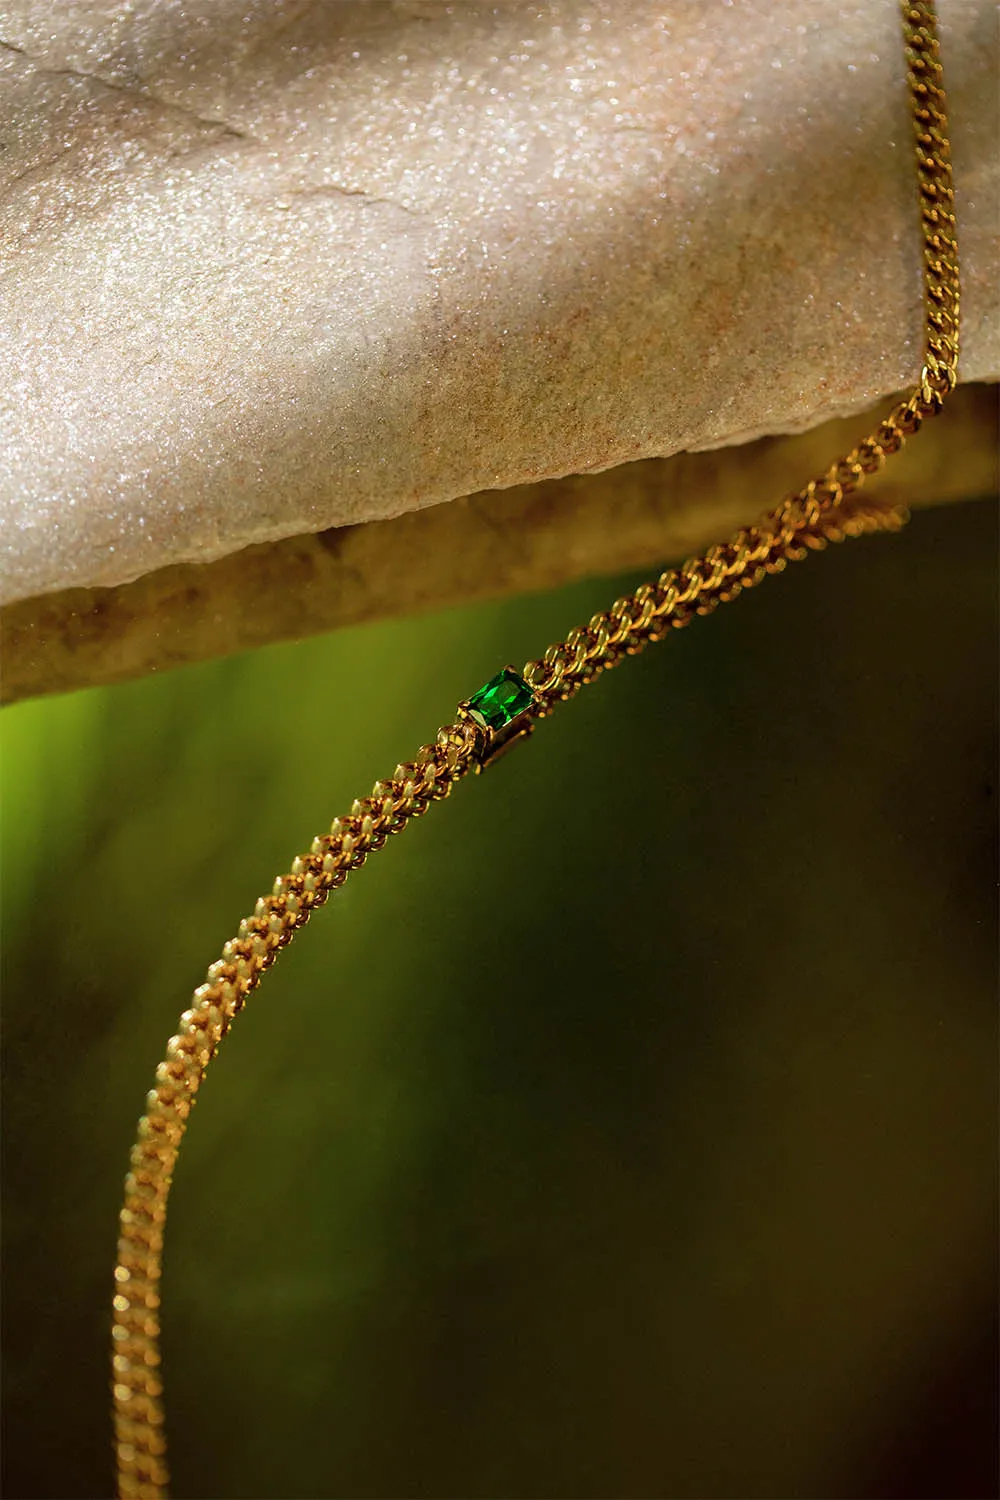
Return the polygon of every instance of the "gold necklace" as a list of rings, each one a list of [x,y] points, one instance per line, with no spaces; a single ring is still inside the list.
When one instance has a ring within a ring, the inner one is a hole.
[[[937,414],[956,383],[959,340],[959,276],[947,118],[934,0],[902,1],[902,17],[915,140],[924,250],[925,344],[919,383],[866,440],[756,524],[621,599],[518,671],[509,666],[458,707],[455,721],[331,825],[273,886],[212,966],[169,1041],[138,1127],[121,1215],[113,1304],[113,1390],[118,1488],[122,1500],[160,1500],[168,1484],[159,1343],[161,1259],[168,1196],[179,1147],[200,1084],[221,1040],[277,955],[349,874],[472,771],[478,772],[533,730],[535,722],[602,672],[805,556],[842,539],[901,528],[906,512],[856,498],[861,485],[930,417]]]

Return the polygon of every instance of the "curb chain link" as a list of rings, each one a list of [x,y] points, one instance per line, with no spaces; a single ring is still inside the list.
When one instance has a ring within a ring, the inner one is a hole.
[[[833,542],[875,531],[896,531],[908,520],[905,511],[854,499],[857,492],[927,419],[937,414],[957,382],[959,307],[959,276],[950,149],[946,132],[947,116],[933,4],[903,4],[909,88],[914,129],[923,236],[923,280],[926,314],[924,359],[917,386],[855,449],[752,526],[741,529],[727,542],[644,585],[526,665],[523,673],[540,700],[540,716],[622,659],[761,582],[763,578]]]

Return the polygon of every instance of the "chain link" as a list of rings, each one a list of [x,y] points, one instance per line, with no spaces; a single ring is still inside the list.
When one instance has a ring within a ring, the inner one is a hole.
[[[903,4],[908,80],[914,128],[924,247],[925,348],[918,384],[860,444],[800,491],[786,498],[757,524],[741,529],[728,541],[645,584],[524,666],[524,676],[536,693],[541,717],[604,670],[759,583],[765,577],[833,542],[878,530],[897,531],[907,518],[905,512],[858,499],[857,492],[927,419],[937,414],[958,380],[959,274],[946,106],[933,3]]]
[[[196,991],[159,1065],[131,1153],[120,1226],[113,1306],[113,1388],[119,1494],[126,1500],[163,1496],[168,1480],[160,1369],[159,1281],[168,1195],[180,1143],[202,1079],[224,1036],[269,967],[319,906],[394,835],[401,832],[475,767],[482,750],[482,733],[471,720],[441,728],[434,743],[423,746],[414,761],[399,765],[391,779],[379,783],[293,863],[289,873],[275,881],[271,895],[260,899]]]
[[[279,953],[353,870],[478,767],[486,747],[483,729],[464,713],[386,781],[378,783],[273,885],[211,967],[166,1047],[133,1145],[121,1214],[113,1305],[113,1390],[118,1488],[122,1500],[162,1500],[168,1484],[159,1343],[161,1262],[168,1196],[181,1139],[205,1073],[227,1031]],[[860,488],[941,406],[956,384],[959,335],[959,275],[946,107],[933,0],[902,6],[924,244],[925,348],[919,382],[867,439],[753,526],[638,589],[526,665],[524,675],[536,694],[536,714],[541,717],[600,673],[806,556],[849,537],[900,529],[907,513],[858,498]]]

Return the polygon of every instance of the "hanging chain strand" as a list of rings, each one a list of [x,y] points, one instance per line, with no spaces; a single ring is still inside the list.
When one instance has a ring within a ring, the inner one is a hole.
[[[113,1307],[113,1392],[118,1490],[122,1500],[163,1500],[168,1486],[160,1362],[160,1277],[168,1196],[181,1139],[206,1070],[236,1016],[280,952],[354,869],[483,763],[488,734],[463,705],[457,720],[362,799],[281,876],[211,967],[166,1047],[133,1145],[121,1212]],[[927,418],[936,415],[956,383],[959,340],[959,275],[947,117],[933,0],[903,2],[902,12],[923,232],[926,327],[923,363],[917,387],[850,453],[751,527],[613,604],[525,667],[524,678],[534,692],[533,717],[542,717],[595,676],[795,561],[844,538],[901,528],[906,512],[858,498],[857,491]]]
[[[920,197],[924,249],[925,349],[919,382],[911,394],[896,405],[871,436],[753,526],[741,529],[727,542],[640,587],[526,665],[524,673],[546,711],[618,661],[714,609],[827,543],[877,530],[897,530],[907,521],[906,513],[854,498],[864,483],[929,418],[937,414],[957,381],[959,330],[959,274],[947,116],[934,6],[929,2],[902,6]]]

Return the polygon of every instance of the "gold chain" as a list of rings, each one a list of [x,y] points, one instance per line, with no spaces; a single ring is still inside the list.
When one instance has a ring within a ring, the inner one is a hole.
[[[168,1483],[159,1349],[161,1260],[168,1196],[181,1138],[207,1068],[231,1024],[278,954],[348,875],[467,775],[481,767],[586,682],[630,655],[830,542],[878,531],[895,531],[906,522],[905,512],[857,499],[857,491],[928,417],[935,415],[956,383],[959,337],[959,277],[947,119],[934,1],[903,2],[902,11],[923,231],[926,320],[924,359],[918,385],[857,448],[749,528],[627,596],[527,664],[521,677],[510,668],[459,709],[457,720],[362,799],[280,877],[207,973],[156,1071],[132,1153],[121,1214],[113,1305],[113,1389],[118,1487],[122,1500],[160,1500]]]

